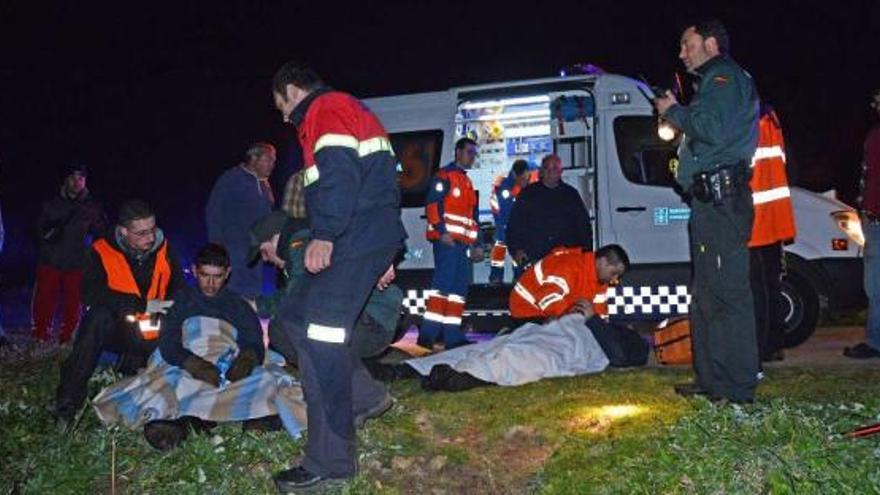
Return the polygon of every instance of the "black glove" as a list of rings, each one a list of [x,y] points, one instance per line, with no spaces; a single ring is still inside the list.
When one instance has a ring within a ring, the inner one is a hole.
[[[219,387],[220,381],[220,376],[216,367],[210,362],[204,359],[194,355],[185,358],[187,359],[183,363],[183,369],[190,373],[191,377],[210,384],[215,387]]]
[[[257,356],[255,351],[248,349],[241,351],[235,359],[225,375],[227,380],[234,382],[249,376],[257,365]]]

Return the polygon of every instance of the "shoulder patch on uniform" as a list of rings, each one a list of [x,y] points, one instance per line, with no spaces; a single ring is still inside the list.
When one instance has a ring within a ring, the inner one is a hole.
[[[725,85],[728,81],[728,77],[724,75],[718,75],[713,77],[713,82],[720,85]]]

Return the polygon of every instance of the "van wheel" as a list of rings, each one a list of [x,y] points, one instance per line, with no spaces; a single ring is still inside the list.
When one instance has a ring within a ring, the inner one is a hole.
[[[797,273],[790,272],[783,277],[781,282],[782,302],[782,310],[784,317],[784,347],[793,348],[807,341],[815,330],[818,321],[820,310],[820,301],[818,292],[806,278]]]

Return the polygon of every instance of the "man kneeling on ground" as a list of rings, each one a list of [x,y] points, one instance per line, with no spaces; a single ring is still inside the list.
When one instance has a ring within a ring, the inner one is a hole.
[[[608,285],[616,283],[629,266],[628,256],[620,246],[608,245],[594,253],[578,248],[558,248],[528,269],[514,286],[509,302],[512,317],[528,322],[510,334],[497,337],[491,341],[464,349],[408,361],[408,365],[427,377],[422,383],[428,390],[462,390],[488,384],[517,385],[555,376],[568,376],[601,371],[608,365],[619,367],[642,365],[647,361],[648,346],[633,330],[612,326],[601,317],[607,313],[605,298]],[[590,331],[584,333],[584,324]]]
[[[139,200],[129,200],[120,207],[118,225],[107,236],[94,242],[84,270],[83,287],[83,300],[88,310],[77,331],[71,353],[61,368],[61,377],[56,396],[56,413],[58,429],[65,432],[87,396],[87,385],[103,351],[110,351],[120,355],[119,370],[125,374],[132,374],[145,365],[147,358],[156,347],[158,335],[157,317],[172,305],[176,291],[183,286],[184,279],[178,259],[156,223],[155,215],[149,205]]]
[[[198,430],[208,428],[216,421],[244,421],[244,430],[278,430],[283,425],[276,412],[286,407],[284,403],[277,403],[276,379],[284,376],[279,365],[269,369],[264,368],[265,349],[260,321],[252,308],[241,296],[224,286],[231,273],[229,254],[222,245],[208,244],[198,252],[193,269],[198,286],[185,288],[163,322],[158,354],[154,355],[147,370],[133,380],[118,384],[102,392],[95,400],[96,411],[105,423],[121,422],[131,427],[145,421],[144,434],[148,442],[157,449],[165,450],[176,446],[186,438],[189,425]],[[294,386],[294,401],[287,408],[295,412],[298,407],[304,419],[304,407],[298,399],[298,386]],[[292,426],[296,432],[301,428],[300,423]]]

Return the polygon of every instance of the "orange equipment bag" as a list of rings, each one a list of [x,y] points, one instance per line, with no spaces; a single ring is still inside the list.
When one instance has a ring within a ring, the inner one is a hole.
[[[665,365],[672,364],[692,364],[691,332],[689,320],[687,316],[663,321],[655,330],[653,334],[654,342],[654,348],[657,360],[661,364]]]

